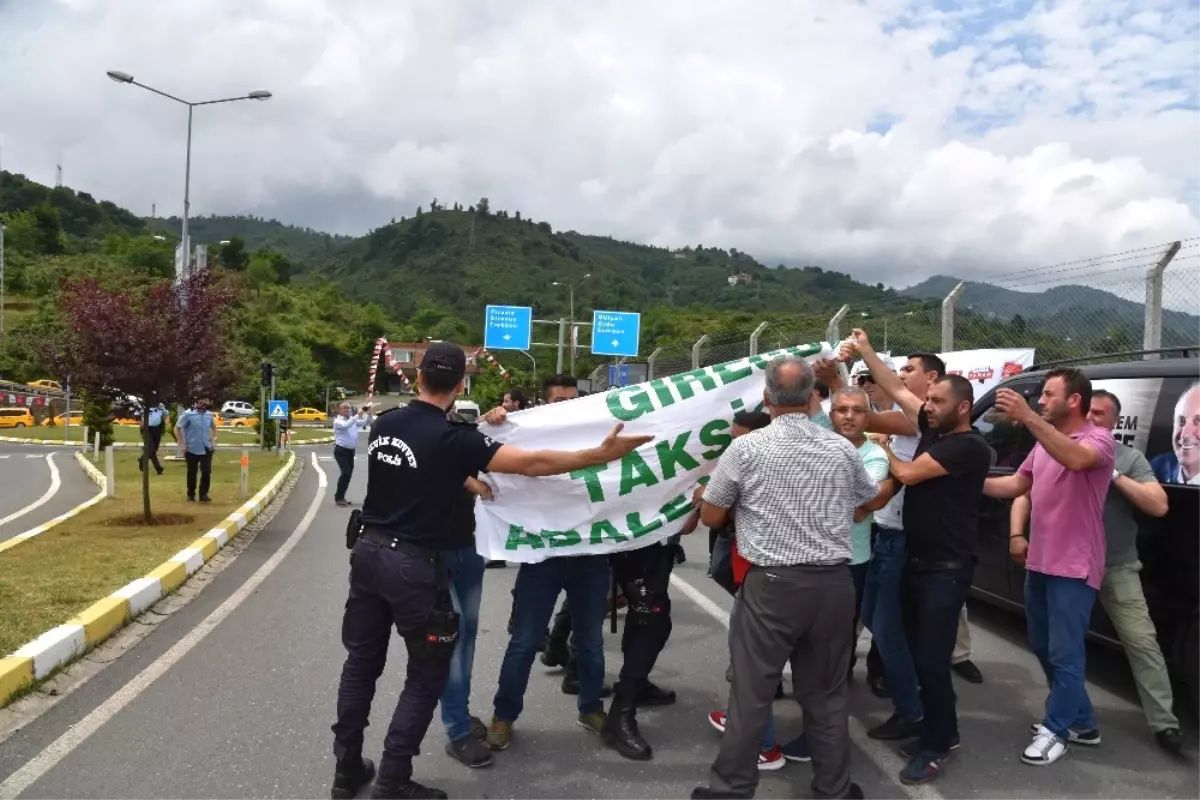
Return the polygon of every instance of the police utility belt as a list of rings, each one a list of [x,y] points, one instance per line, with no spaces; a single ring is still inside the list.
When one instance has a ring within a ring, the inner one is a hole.
[[[437,578],[437,595],[435,603],[430,609],[422,626],[419,630],[405,636],[412,656],[422,659],[449,661],[452,657],[458,640],[460,615],[454,611],[449,589],[449,574],[443,562],[439,551],[406,542],[391,533],[384,530],[363,525],[360,510],[356,509],[351,512],[346,532],[346,547],[352,550],[359,539],[427,561],[431,564]]]

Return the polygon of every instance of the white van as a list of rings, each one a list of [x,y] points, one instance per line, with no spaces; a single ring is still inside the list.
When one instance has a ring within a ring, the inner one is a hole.
[[[459,414],[473,421],[477,421],[481,415],[480,408],[477,403],[469,401],[456,401],[454,404],[454,411]]]

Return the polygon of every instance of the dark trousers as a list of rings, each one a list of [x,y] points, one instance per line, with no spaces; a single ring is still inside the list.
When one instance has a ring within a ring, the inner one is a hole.
[[[149,426],[147,430],[148,435],[147,452],[142,455],[139,459],[139,469],[144,469],[147,456],[155,468],[160,474],[163,470],[157,456],[164,430],[164,425]]]
[[[197,479],[197,472],[199,472],[199,495],[201,499],[208,499],[211,479],[211,469],[213,450],[209,449],[202,454],[195,454],[189,451],[185,454],[186,464],[186,479],[187,497],[191,499],[196,499]]]
[[[709,787],[722,792],[748,793],[752,796],[758,782],[757,757],[785,662],[791,662],[794,696],[803,710],[803,726],[813,761],[812,789],[815,797],[846,797],[850,789],[851,744],[848,724],[847,682],[854,611],[854,589],[850,573],[844,565],[826,566],[752,567],[741,588],[731,645],[733,673],[727,712],[727,726],[710,775]]]
[[[355,459],[355,449],[335,445],[333,454],[340,471],[335,490],[335,501],[342,501],[350,484],[354,469]]]
[[[635,550],[614,554],[611,558],[615,578],[627,600],[627,611],[622,641],[623,662],[613,696],[636,706],[636,700],[646,689],[650,674],[672,631],[671,603],[668,591],[670,576],[679,546],[668,541]]]
[[[347,652],[338,689],[337,722],[332,726],[335,755],[339,760],[360,755],[377,681],[385,666],[392,627],[405,639],[408,649],[406,679],[389,725],[379,769],[380,776],[392,780],[412,777],[412,758],[420,753],[420,746],[445,687],[450,669],[450,656],[433,658],[414,655],[414,645],[423,637],[427,615],[438,603],[440,568],[429,559],[385,547],[360,538],[350,557],[350,586],[342,623],[342,641]]]
[[[956,698],[951,679],[951,661],[957,636],[958,622],[972,580],[973,565],[947,569],[924,569],[915,567],[911,561],[903,577],[901,600],[906,634],[917,675],[924,714],[921,737],[921,750],[942,754],[947,753],[958,736],[956,709]]]
[[[859,624],[862,601],[869,562],[848,565],[855,592],[854,617],[852,627],[852,639],[850,667],[852,671],[857,661],[858,624]]]

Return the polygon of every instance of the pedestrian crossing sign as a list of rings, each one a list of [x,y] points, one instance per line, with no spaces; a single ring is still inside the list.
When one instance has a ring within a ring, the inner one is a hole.
[[[288,401],[284,400],[271,400],[268,404],[268,418],[274,420],[286,420],[288,417]]]

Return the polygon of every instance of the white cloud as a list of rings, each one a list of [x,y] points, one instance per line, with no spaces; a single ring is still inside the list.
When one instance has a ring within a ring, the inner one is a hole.
[[[739,248],[771,261],[820,264],[901,286],[940,271],[975,277],[1198,235],[1200,110],[1196,14],[1175,0],[1061,0],[1055,3],[977,0],[949,13],[920,0],[870,0],[862,4],[764,0],[749,5],[699,0],[556,2],[334,0],[62,0],[0,4],[0,26],[11,45],[0,52],[0,127],[6,167],[49,182],[61,157],[68,184],[142,212],[179,213],[185,110],[143,91],[110,83],[104,71],[118,68],[149,84],[193,100],[269,88],[274,100],[197,109],[193,158],[192,213],[259,213],[325,229],[357,234],[437,199],[472,203],[479,197],[563,227],[667,245],[704,244]]]

